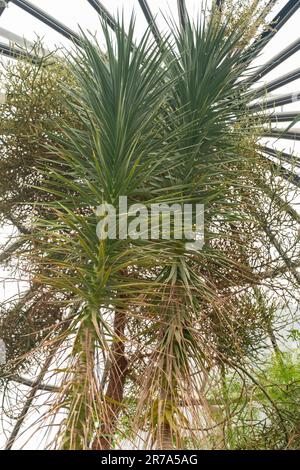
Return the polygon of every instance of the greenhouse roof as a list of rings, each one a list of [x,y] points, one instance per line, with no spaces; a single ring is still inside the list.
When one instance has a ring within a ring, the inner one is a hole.
[[[149,25],[156,40],[168,31],[170,17],[184,28],[185,15],[195,18],[199,15],[202,2],[195,0],[171,0],[167,1],[149,0],[101,0],[75,0],[71,1],[51,0],[0,0],[0,51],[4,56],[12,58],[24,56],[24,44],[29,47],[38,39],[42,41],[45,49],[50,51],[62,47],[71,49],[74,42],[78,42],[82,31],[86,31],[96,36],[100,43],[104,43],[100,18],[105,19],[113,31],[117,26],[117,17],[122,15],[127,25],[133,13],[137,19],[135,33],[137,41]],[[264,108],[271,112],[274,129],[263,138],[266,154],[271,158],[276,159],[277,151],[283,152],[280,157],[288,162],[291,154],[299,157],[292,169],[294,183],[299,185],[297,166],[300,162],[300,132],[295,122],[293,128],[285,131],[289,124],[296,120],[299,113],[300,87],[300,39],[298,35],[300,19],[300,0],[270,0],[271,11],[268,17],[270,28],[266,28],[262,35],[264,43],[258,47],[257,58],[252,65],[258,68],[252,79],[254,87],[258,89],[257,99],[252,106],[253,111],[260,110],[262,102]],[[284,168],[283,176],[291,177],[289,165]],[[222,8],[222,0],[216,0],[218,5]]]

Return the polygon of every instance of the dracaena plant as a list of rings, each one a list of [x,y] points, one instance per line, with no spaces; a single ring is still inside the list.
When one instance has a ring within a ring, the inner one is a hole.
[[[53,328],[46,339],[60,383],[46,417],[62,415],[53,445],[65,449],[107,449],[130,445],[149,448],[191,448],[203,445],[202,436],[226,420],[226,414],[211,405],[212,387],[221,382],[227,369],[243,371],[241,364],[254,354],[257,344],[272,336],[273,304],[261,300],[267,278],[270,291],[279,261],[270,254],[272,222],[284,223],[286,212],[292,225],[296,215],[287,203],[283,213],[281,197],[274,202],[274,194],[282,184],[274,174],[274,167],[260,155],[258,140],[263,131],[262,120],[252,115],[247,106],[254,96],[247,79],[255,48],[240,46],[247,26],[243,23],[234,29],[216,12],[205,11],[194,25],[188,18],[182,29],[173,26],[173,34],[155,42],[148,30],[138,43],[134,42],[134,19],[127,30],[121,21],[113,38],[104,22],[105,54],[95,40],[83,35],[81,44],[66,65],[74,85],[62,88],[63,103],[69,114],[77,117],[73,125],[63,116],[58,117],[58,126],[47,145],[47,157],[38,161],[45,199],[36,205],[43,207],[45,216],[36,217],[32,232],[26,236],[31,248],[26,255],[33,284],[48,287],[63,296],[64,314],[58,334]],[[204,241],[202,249],[190,250],[185,239],[157,239],[153,237],[99,239],[97,207],[104,203],[117,206],[120,196],[127,197],[128,205],[141,204],[148,208],[153,204],[201,204],[205,207]],[[295,283],[294,251],[287,262],[285,255],[279,262],[280,272],[290,272]]]

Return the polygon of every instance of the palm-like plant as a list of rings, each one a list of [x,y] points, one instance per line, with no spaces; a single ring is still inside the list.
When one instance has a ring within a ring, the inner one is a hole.
[[[265,265],[273,265],[269,257],[266,206],[271,199],[279,213],[280,200],[274,203],[274,191],[264,184],[267,177],[274,183],[274,169],[259,153],[258,137],[262,128],[259,119],[252,116],[247,106],[254,96],[245,79],[256,50],[241,45],[247,25],[231,30],[218,13],[203,13],[196,25],[188,20],[182,30],[173,26],[174,34],[159,43],[151,42],[149,30],[137,45],[133,42],[134,20],[126,30],[121,22],[114,40],[103,23],[107,49],[105,55],[96,43],[83,35],[81,46],[67,65],[75,83],[71,90],[63,89],[68,112],[76,116],[74,127],[62,119],[58,130],[52,134],[51,158],[44,159],[41,171],[47,202],[43,202],[46,218],[38,217],[33,234],[28,235],[32,248],[30,255],[33,282],[48,287],[64,296],[65,315],[62,329],[50,331],[48,339],[57,349],[61,343],[66,346],[63,375],[52,411],[65,410],[60,430],[56,437],[58,445],[65,449],[108,449],[127,439],[138,446],[141,438],[147,448],[199,447],[205,428],[215,428],[215,414],[210,402],[210,383],[215,378],[220,379],[226,367],[239,369],[240,362],[253,350],[258,336],[266,335],[272,326],[271,309],[262,306],[258,293],[266,277],[272,278]],[[141,203],[148,207],[154,203],[205,204],[205,242],[202,251],[187,251],[185,240],[171,239],[98,239],[96,207],[105,202],[117,206],[120,195],[128,197],[128,205]]]

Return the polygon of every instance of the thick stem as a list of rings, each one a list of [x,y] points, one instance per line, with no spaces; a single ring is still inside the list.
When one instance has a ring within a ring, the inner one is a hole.
[[[62,450],[86,450],[89,446],[89,437],[92,433],[94,422],[94,398],[96,395],[94,383],[95,351],[95,332],[92,326],[86,321],[80,326],[75,343],[75,351],[76,361],[73,371],[73,377],[70,383],[70,388],[68,392],[69,408],[69,412],[65,424],[65,430],[62,445]]]
[[[165,421],[162,427],[162,430],[161,435],[162,433],[161,440],[161,444],[160,449],[163,450],[174,450],[171,428],[169,423]]]
[[[121,409],[123,399],[125,382],[128,366],[128,362],[125,353],[124,333],[126,324],[126,313],[122,310],[115,310],[114,327],[115,340],[112,346],[110,360],[111,362],[108,381],[108,385],[105,397],[107,402],[107,412],[105,417],[97,432],[97,434],[93,442],[92,447],[95,450],[109,450],[112,444],[113,436],[115,432],[117,419]]]
[[[170,408],[170,403],[172,402],[171,389],[172,386],[169,383],[164,376],[162,383],[162,388],[160,394],[160,399],[161,405],[159,406],[158,413],[162,416],[159,417],[158,430],[157,448],[160,450],[170,450],[174,449],[173,438],[171,426],[169,421],[167,417],[167,409],[171,415],[172,413],[172,408]],[[166,363],[164,369],[166,372],[168,367]]]

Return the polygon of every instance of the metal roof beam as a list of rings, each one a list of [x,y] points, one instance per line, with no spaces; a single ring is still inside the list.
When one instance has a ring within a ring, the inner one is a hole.
[[[257,51],[257,55],[261,51],[276,34],[284,25],[294,14],[300,7],[300,0],[289,0],[286,4],[273,19],[265,30],[260,36],[259,38],[255,40],[251,47]],[[269,3],[275,3],[273,0]]]
[[[117,31],[119,27],[118,23],[109,12],[102,3],[98,0],[87,0],[89,3],[96,11],[112,30],[115,32]],[[132,50],[136,48],[136,46],[132,44]]]
[[[295,120],[298,117],[300,117],[300,109],[299,111],[294,111],[288,112],[274,113],[269,115],[271,116],[267,116],[268,120],[269,120],[272,122],[287,122]]]
[[[5,29],[0,26],[0,36],[5,38],[11,42],[12,43],[13,43],[25,46],[29,46],[34,47],[34,43],[31,41],[27,40],[27,39],[16,34],[10,31]]]
[[[25,59],[29,59],[34,63],[38,63],[41,59],[31,54],[8,45],[0,42],[0,54],[13,59],[20,59],[18,58]]]
[[[294,54],[300,50],[300,39],[297,39],[290,45],[284,49],[267,62],[261,67],[257,71],[255,74],[245,81],[245,83],[255,83],[270,72],[275,68]],[[300,0],[298,0],[299,4],[300,4]]]
[[[255,112],[258,111],[268,109],[275,107],[282,106],[291,103],[296,102],[300,100],[300,91],[280,95],[276,95],[266,100],[258,102],[248,106],[248,109]]]
[[[261,96],[265,93],[268,93],[277,89],[300,78],[300,68],[297,68],[286,74],[281,76],[280,77],[275,79],[256,89],[255,90],[255,95],[257,98]]]
[[[300,158],[288,153],[277,150],[266,146],[263,146],[259,149],[268,155],[278,159],[282,159],[286,161],[290,164],[296,164],[297,167],[300,167]]]
[[[273,167],[274,168],[278,171],[279,169],[279,173],[281,177],[294,185],[300,188],[300,177],[298,174],[294,173],[287,169],[283,166],[282,165],[275,162],[270,158],[269,154],[266,150],[266,147],[264,150],[262,147],[261,152],[265,154],[266,158],[270,161]]]
[[[286,180],[299,188],[300,188],[300,176],[294,173],[293,173],[282,166],[276,165],[274,163],[275,167],[280,169],[281,176]]]
[[[288,131],[286,131],[283,129],[273,128],[263,133],[263,136],[285,139],[289,140],[300,141],[300,129],[296,129]]]
[[[0,16],[2,15],[7,6],[7,1],[5,0],[0,0]]]
[[[99,0],[87,0],[88,2],[97,12],[107,23],[113,31],[117,31],[118,27],[117,23],[113,17],[105,7]]]
[[[80,36],[71,29],[66,26],[57,20],[53,17],[47,14],[46,12],[32,4],[26,0],[10,0],[11,2],[39,20],[68,39],[80,45],[81,41]]]
[[[160,46],[162,42],[162,40],[160,32],[155,21],[154,17],[148,4],[147,0],[138,0],[140,6],[142,10],[150,28],[155,38],[158,45]]]

